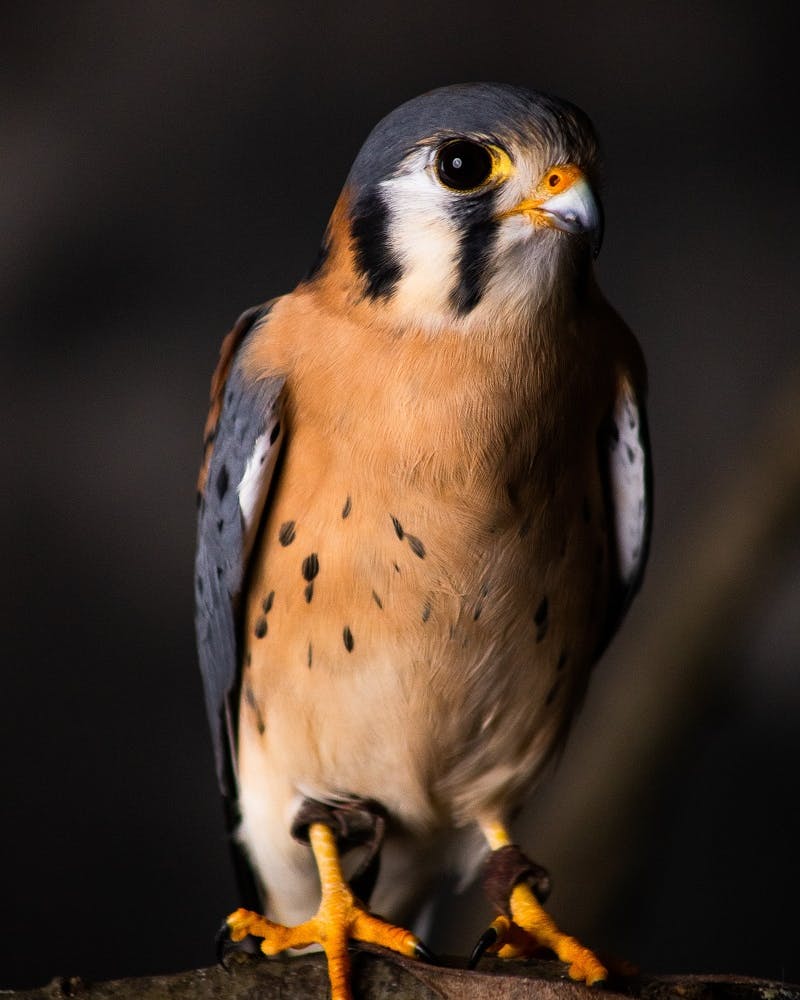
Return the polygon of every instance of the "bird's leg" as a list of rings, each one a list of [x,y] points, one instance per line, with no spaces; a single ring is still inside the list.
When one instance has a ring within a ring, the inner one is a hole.
[[[250,911],[239,909],[226,918],[232,941],[241,941],[247,934],[262,938],[261,949],[266,955],[273,955],[290,948],[302,948],[319,943],[326,953],[331,989],[331,1000],[351,1000],[348,940],[353,939],[379,945],[411,957],[430,958],[428,951],[410,931],[389,924],[372,915],[357,902],[343,875],[335,833],[323,822],[312,822],[308,828],[308,838],[318,869],[321,886],[321,902],[316,915],[296,927],[284,927]]]
[[[574,938],[562,933],[543,908],[542,902],[549,890],[549,879],[543,869],[528,861],[516,845],[512,844],[506,826],[497,819],[479,824],[492,850],[488,863],[490,875],[486,883],[493,883],[489,890],[500,913],[480,939],[473,953],[471,965],[477,964],[482,954],[491,949],[503,957],[527,956],[544,947],[554,952],[560,960],[568,964],[569,977],[591,985],[605,981],[609,973],[594,954]]]

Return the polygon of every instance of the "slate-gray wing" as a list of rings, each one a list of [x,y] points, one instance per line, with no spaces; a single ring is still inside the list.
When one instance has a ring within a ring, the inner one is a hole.
[[[237,822],[236,741],[236,720],[241,663],[241,617],[248,562],[253,548],[285,434],[281,425],[283,379],[273,376],[254,382],[246,378],[241,367],[242,349],[254,329],[266,320],[271,304],[244,312],[224,342],[212,385],[211,411],[206,430],[206,454],[199,485],[199,511],[195,577],[197,643],[220,788],[226,802],[229,826]]]

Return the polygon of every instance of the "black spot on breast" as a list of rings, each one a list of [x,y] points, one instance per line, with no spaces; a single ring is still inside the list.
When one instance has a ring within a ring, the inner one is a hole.
[[[431,613],[431,606],[430,602],[425,602],[422,612],[422,622],[425,623],[428,621]]]
[[[548,625],[548,618],[549,606],[547,596],[544,596],[540,602],[534,615],[534,622],[537,627],[536,638],[537,643],[542,641],[546,636]]]
[[[620,433],[619,428],[616,422],[612,420],[610,427],[610,436],[615,445],[619,442],[620,438]]]
[[[351,631],[349,626],[345,626],[343,630],[343,639],[344,645],[347,651],[350,652],[354,649],[354,639]]]
[[[259,734],[263,735],[266,727],[256,698],[250,685],[245,686],[245,700],[247,704],[255,714],[257,727]]]
[[[351,498],[349,495],[346,500],[341,513],[341,518],[345,519],[349,516],[352,506],[351,502]]]
[[[629,463],[633,464],[635,460],[635,454],[633,449],[630,445],[626,445],[626,452]]]
[[[319,571],[319,561],[316,553],[312,553],[303,560],[302,567],[302,575],[306,581],[311,582],[317,575]]]
[[[304,590],[304,595],[306,602],[310,604],[313,596],[314,586],[313,582],[309,582],[306,586]]]
[[[394,529],[397,535],[398,539],[402,540],[404,537],[404,530],[399,520],[395,516],[390,514]]]
[[[222,533],[224,525],[224,519],[220,519],[216,522],[216,526],[219,533]]]
[[[202,576],[198,575],[196,579],[196,584],[198,593],[202,595],[204,590],[204,580]]]
[[[399,566],[397,562],[393,562],[393,566],[395,571],[399,574],[401,571]]]
[[[218,565],[217,567],[216,565],[216,570],[217,580],[221,580],[224,571],[222,567]]]
[[[280,544],[285,547],[291,544],[295,538],[295,521],[285,521],[280,527],[278,537]]]
[[[559,677],[553,685],[547,695],[545,703],[547,706],[551,705],[555,698],[561,684],[561,680]]]
[[[274,599],[275,593],[273,589],[265,598],[262,603],[262,608],[265,615],[269,613],[272,607]]]
[[[281,425],[279,420],[273,427],[270,434],[269,441],[270,445],[274,445],[281,431]]]
[[[402,274],[401,264],[390,245],[388,235],[388,209],[379,192],[373,189],[360,199],[354,208],[351,229],[354,251],[354,263],[365,279],[365,294],[370,298],[390,296]]]
[[[476,621],[479,619],[483,609],[483,602],[479,600],[475,607],[473,614],[473,620]]]
[[[254,627],[254,633],[257,638],[262,639],[267,633],[267,622],[265,617],[259,617],[256,621]]]
[[[426,554],[426,550],[422,541],[417,537],[408,533],[406,537],[413,553],[421,559],[424,559]]]
[[[313,653],[312,643],[308,643],[307,660],[307,665],[309,669],[312,667]]]
[[[215,484],[218,497],[221,501],[227,493],[229,486],[229,473],[226,465],[223,464],[218,473]]]
[[[372,593],[372,597],[378,608],[382,610],[383,606],[381,599],[377,593],[373,589]]]

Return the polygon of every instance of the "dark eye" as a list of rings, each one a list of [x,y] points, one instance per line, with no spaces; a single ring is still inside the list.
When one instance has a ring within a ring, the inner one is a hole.
[[[482,145],[466,140],[454,140],[444,145],[437,154],[436,165],[438,177],[445,186],[458,191],[466,191],[480,187],[491,176],[493,163],[491,153]]]

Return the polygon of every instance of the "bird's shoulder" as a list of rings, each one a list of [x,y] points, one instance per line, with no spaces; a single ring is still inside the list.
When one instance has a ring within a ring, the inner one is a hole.
[[[209,398],[209,407],[204,428],[202,457],[197,482],[197,490],[199,498],[204,495],[215,442],[221,419],[226,388],[235,361],[246,339],[258,325],[266,320],[278,300],[274,299],[243,311],[222,341],[216,366],[211,379]]]
[[[588,338],[594,341],[611,361],[617,387],[625,381],[629,384],[635,396],[644,403],[647,393],[647,370],[643,352],[636,336],[630,327],[603,294],[596,282],[592,282],[586,300],[581,322]]]

